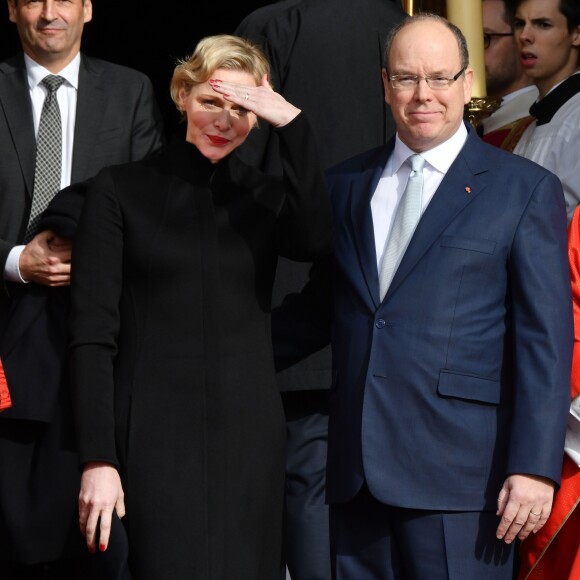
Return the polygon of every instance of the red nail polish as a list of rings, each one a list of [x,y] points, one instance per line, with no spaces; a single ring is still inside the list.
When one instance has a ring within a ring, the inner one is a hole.
[[[99,549],[102,553],[103,552],[106,550],[106,546],[104,544],[100,544]]]

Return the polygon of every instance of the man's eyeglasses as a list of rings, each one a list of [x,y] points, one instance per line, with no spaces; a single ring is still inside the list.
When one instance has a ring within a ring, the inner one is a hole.
[[[422,77],[415,75],[409,75],[405,74],[389,76],[389,80],[394,89],[415,89],[421,80],[425,80],[427,84],[431,89],[438,90],[443,90],[448,89],[450,85],[458,79],[465,72],[465,67],[463,67],[457,74],[450,78],[437,75]]]
[[[513,32],[507,32],[503,33],[483,33],[484,45],[484,49],[488,49],[491,43],[493,37],[499,37],[514,36]]]

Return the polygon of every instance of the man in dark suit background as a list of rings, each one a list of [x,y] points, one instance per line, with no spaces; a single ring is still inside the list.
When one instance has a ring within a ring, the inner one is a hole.
[[[278,364],[283,367],[324,343],[332,330],[333,378],[330,401],[327,495],[329,501],[333,575],[337,580],[423,580],[427,578],[511,580],[513,572],[514,541],[542,528],[550,513],[555,489],[559,483],[568,409],[573,332],[563,187],[557,177],[538,165],[483,142],[463,121],[464,105],[470,101],[472,78],[465,39],[459,30],[440,16],[421,14],[407,20],[388,38],[383,76],[385,93],[397,126],[397,136],[388,144],[342,163],[327,172],[335,219],[336,252],[332,265],[315,264],[309,285],[275,312],[273,327]],[[411,221],[406,198],[418,193],[416,222]],[[422,176],[422,186],[407,188],[407,182]],[[400,228],[400,212],[413,227]],[[394,241],[399,244],[399,255],[390,260]],[[410,159],[421,161],[411,172]],[[394,273],[389,284],[388,264]],[[405,242],[400,229],[410,236]]]
[[[61,187],[90,178],[104,166],[143,158],[163,145],[164,137],[162,123],[149,79],[139,72],[80,54],[83,25],[92,19],[92,0],[73,0],[66,2],[8,0],[9,19],[17,28],[23,52],[0,63],[0,138],[2,149],[0,160],[0,252],[3,280],[0,296],[0,349],[11,391],[13,407],[0,415],[0,565],[3,580],[89,578],[87,553],[78,526],[78,494],[80,475],[74,444],[66,374],[64,370],[67,341],[66,321],[70,272],[70,241],[51,231],[40,231],[28,244],[23,243],[31,208],[35,168],[36,134],[45,93],[41,80],[50,72],[66,79],[57,92],[62,125],[63,143]]]
[[[320,157],[325,168],[349,157],[385,143],[394,131],[393,121],[382,95],[381,72],[384,41],[389,29],[406,16],[397,0],[282,0],[257,9],[248,15],[237,27],[235,33],[252,39],[264,47],[272,66],[272,80],[277,90],[308,113],[316,136]],[[287,564],[292,580],[323,580],[330,577],[328,526],[328,509],[324,502],[328,417],[328,390],[331,383],[330,352],[329,348],[277,375],[287,419],[286,547]],[[280,173],[280,166],[275,133],[262,126],[251,134],[241,149],[242,156],[270,172]],[[307,278],[309,265],[280,259],[274,289],[274,304],[278,304],[288,292],[299,291]]]

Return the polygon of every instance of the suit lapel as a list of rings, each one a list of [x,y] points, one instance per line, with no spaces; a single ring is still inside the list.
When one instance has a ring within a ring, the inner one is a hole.
[[[364,280],[371,299],[376,308],[380,304],[378,274],[374,232],[371,208],[371,199],[378,185],[382,173],[394,146],[394,139],[388,146],[380,151],[379,155],[372,160],[363,171],[359,179],[352,182],[350,194],[352,222],[351,228],[360,265]]]
[[[0,108],[4,113],[8,126],[20,163],[20,168],[25,181],[28,195],[32,196],[34,175],[36,143],[35,139],[33,118],[26,72],[23,55],[21,54],[3,64],[0,72],[4,77],[0,85]]]
[[[471,129],[469,135],[463,148],[449,169],[426,209],[396,272],[385,298],[387,300],[414,268],[417,263],[428,250],[437,240],[448,225],[458,214],[480,194],[486,185],[485,173],[489,170],[484,161],[485,155],[482,149],[484,145]]]
[[[81,63],[79,71],[79,76],[72,165],[71,183],[84,180],[89,173],[95,140],[94,136],[99,133],[99,127],[104,116],[104,112],[109,104],[107,88],[102,76],[102,68],[97,62],[81,54]]]

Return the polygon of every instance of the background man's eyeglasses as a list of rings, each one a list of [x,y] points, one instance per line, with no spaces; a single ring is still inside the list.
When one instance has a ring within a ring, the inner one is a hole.
[[[389,76],[389,80],[393,88],[398,89],[412,89],[414,90],[421,80],[425,80],[427,84],[431,89],[440,90],[446,89],[462,75],[465,70],[464,66],[457,74],[450,78],[437,75],[431,76],[421,77],[417,75],[404,75],[406,74]]]
[[[513,32],[506,32],[504,33],[485,33],[483,34],[484,44],[484,49],[488,49],[491,43],[492,37],[499,37],[514,36]]]

